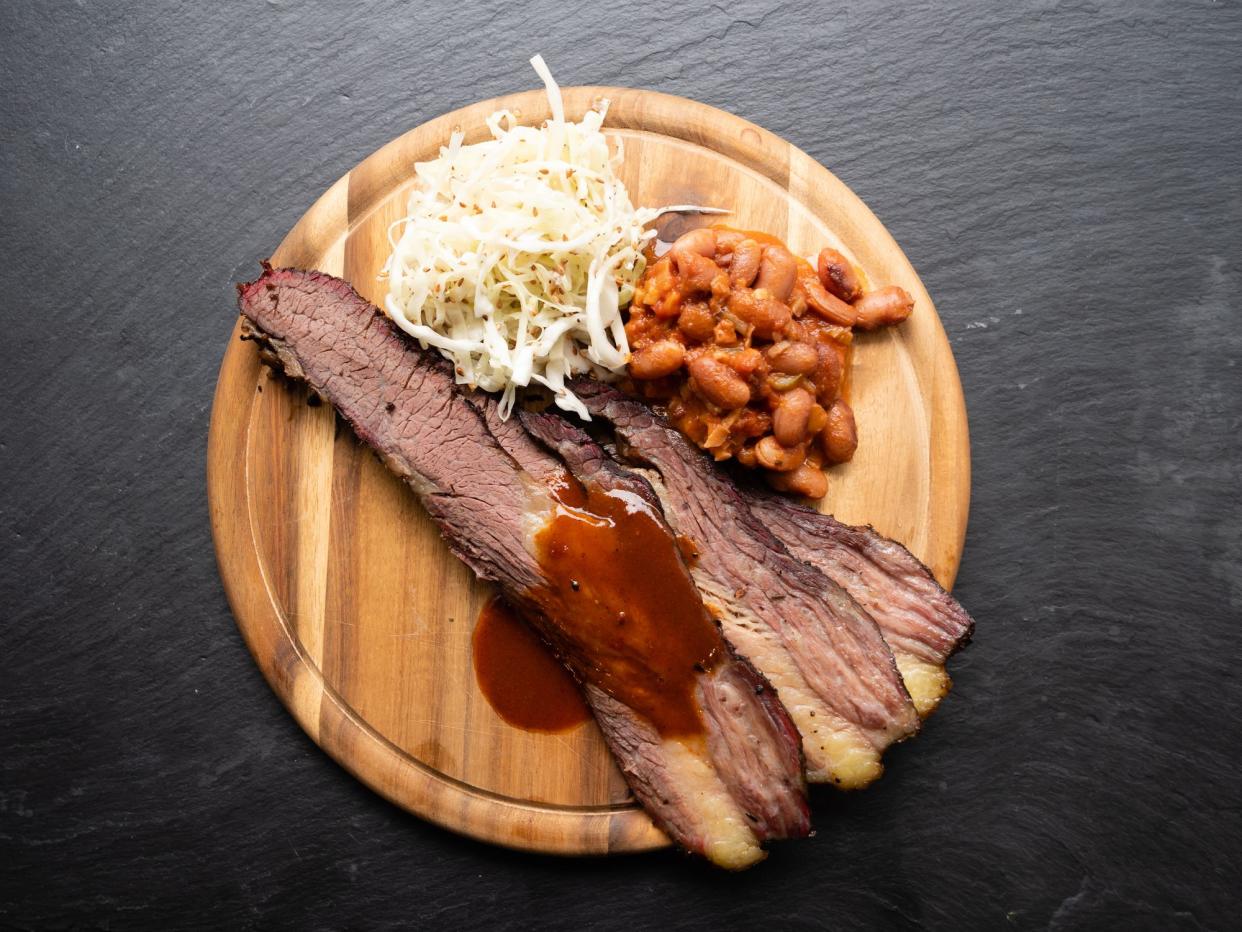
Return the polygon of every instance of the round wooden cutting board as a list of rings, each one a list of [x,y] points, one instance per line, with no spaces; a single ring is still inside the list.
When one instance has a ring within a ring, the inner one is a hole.
[[[254,344],[239,342],[236,331],[223,359],[211,422],[207,478],[214,538],[223,580],[240,629],[269,683],[310,736],[349,771],[392,802],[447,828],[499,844],[554,853],[590,854],[651,849],[669,844],[629,795],[593,722],[557,735],[526,733],[502,722],[477,689],[471,661],[471,629],[490,593],[449,552],[412,494],[335,420],[332,411],[262,368]],[[625,147],[621,172],[635,205],[691,203],[731,208],[730,225],[775,233],[806,256],[829,244],[851,255],[874,285],[899,284],[914,296],[917,310],[904,325],[857,339],[851,393],[861,440],[853,462],[829,471],[830,491],[823,508],[852,523],[868,523],[909,546],[947,586],[953,582],[963,545],[970,486],[966,415],[954,359],[931,301],[902,252],[871,212],[837,178],[796,148],[755,125],[705,105],[657,93],[615,88],[566,89],[566,114],[575,119],[604,96],[610,100],[606,128]],[[470,143],[487,137],[484,118],[504,107],[533,124],[550,116],[542,91],[475,103],[410,131],[369,157],[331,187],[294,227],[271,258],[273,265],[315,268],[347,278],[367,299],[383,304],[377,274],[388,255],[388,225],[403,214],[416,162],[433,157],[458,127]],[[703,218],[666,217],[668,235]]]

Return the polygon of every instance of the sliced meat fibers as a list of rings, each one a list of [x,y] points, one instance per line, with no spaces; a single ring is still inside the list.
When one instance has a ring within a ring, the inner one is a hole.
[[[620,534],[611,537],[592,507],[625,508],[631,522],[620,521],[658,559],[677,544],[643,489],[608,470],[579,470],[571,483],[561,463],[547,451],[525,450],[522,464],[495,439],[484,416],[457,392],[444,361],[412,344],[344,281],[316,272],[268,268],[257,281],[238,287],[246,337],[259,342],[265,361],[316,390],[416,493],[454,553],[484,579],[498,584],[509,602],[542,634],[581,685],[604,735],[637,798],[675,841],[725,867],[742,868],[763,857],[762,841],[806,834],[808,821],[796,739],[786,717],[751,665],[731,654],[686,575],[690,608],[677,617],[623,619],[656,639],[654,652],[635,659],[633,639],[601,640],[579,616],[618,610],[608,573],[586,574],[572,585],[549,569],[577,540],[562,533],[584,524],[597,534],[587,555],[634,546]],[[688,669],[663,667],[660,673],[688,686],[663,706],[650,686],[654,663],[685,654],[684,632],[694,636],[699,663]],[[686,569],[677,557],[662,562],[671,586]],[[591,603],[574,601],[585,592],[592,595]]]
[[[875,532],[872,528],[847,526],[830,517],[763,490],[743,489],[743,493],[752,511],[794,556],[814,566],[848,592],[873,617],[892,650],[903,679],[921,716],[932,712],[952,685],[944,666],[947,658],[968,642],[975,623],[957,600],[941,587],[928,568],[900,544]]]
[[[694,579],[721,621],[727,639],[771,681],[802,734],[809,780],[853,788],[864,786],[881,774],[881,752],[890,744],[916,732],[920,721],[888,646],[872,618],[838,584],[795,556],[754,516],[734,485],[683,437],[645,405],[602,384],[582,380],[573,388],[591,412],[613,426],[623,461],[642,467],[657,491],[672,529],[696,542],[699,555],[692,568]]]
[[[713,759],[727,759],[742,765],[722,769],[721,774],[733,796],[768,829],[764,837],[786,837],[804,833],[808,828],[802,793],[775,793],[763,781],[777,773],[785,787],[802,787],[803,762],[798,731],[768,682],[747,662],[735,660],[720,675],[699,684],[700,705],[705,715],[721,721],[707,733]],[[658,515],[660,506],[654,491],[641,477],[617,464],[589,439],[558,417],[528,415],[501,421],[494,396],[473,392],[469,397],[502,447],[529,473],[550,482],[563,481],[559,474],[566,466],[576,481],[609,491],[632,507],[641,502]],[[523,425],[547,443],[547,448],[535,445]],[[556,450],[561,458],[551,462],[548,449]],[[767,733],[776,727],[778,734]]]

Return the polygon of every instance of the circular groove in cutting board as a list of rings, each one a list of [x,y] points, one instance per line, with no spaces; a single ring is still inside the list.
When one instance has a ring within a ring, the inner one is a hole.
[[[490,592],[450,555],[411,493],[321,407],[309,406],[305,392],[269,375],[235,331],[224,357],[214,402],[208,456],[208,485],[215,546],[225,586],[240,629],[267,680],[309,735],[350,772],[394,803],[447,828],[507,846],[566,854],[595,854],[652,849],[669,843],[631,799],[593,722],[561,735],[531,735],[508,726],[493,713],[477,689],[470,661],[470,630]],[[953,357],[932,303],[910,264],[873,214],[839,180],[796,148],[751,123],[698,103],[652,92],[612,88],[567,88],[566,112],[576,119],[602,95],[611,99],[606,126],[626,147],[622,175],[636,204],[695,203],[732,207],[731,224],[778,234],[804,255],[833,244],[854,258],[873,284],[901,284],[916,298],[916,313],[903,327],[859,338],[852,391],[861,440],[854,462],[831,471],[825,509],[852,523],[868,523],[906,543],[949,586],[960,561],[969,501],[969,451],[964,403]],[[414,162],[432,157],[458,127],[470,143],[485,138],[484,117],[502,107],[518,112],[523,122],[540,122],[549,115],[540,91],[473,104],[410,131],[372,155],[332,186],[295,226],[272,257],[273,264],[316,268],[348,278],[369,300],[382,303],[376,275],[387,254],[386,226],[403,213]]]

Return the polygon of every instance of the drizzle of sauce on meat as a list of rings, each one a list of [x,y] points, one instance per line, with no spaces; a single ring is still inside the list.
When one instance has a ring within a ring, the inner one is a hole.
[[[678,548],[687,566],[693,568],[696,564],[700,556],[700,551],[696,542],[691,537],[684,535],[677,535],[676,538]]]
[[[541,732],[561,732],[577,726],[591,717],[572,677],[531,628],[514,613],[500,596],[493,596],[481,611],[472,636],[473,665],[479,687],[493,709],[505,721],[523,730]]]
[[[663,737],[699,735],[704,731],[696,690],[697,676],[725,659],[726,648],[693,583],[676,542],[646,502],[630,492],[587,487],[571,481],[553,490],[557,503],[553,515],[536,536],[537,553],[550,585],[530,596],[566,628],[562,648],[570,658],[589,658],[595,662],[577,664],[583,677],[648,719]]]

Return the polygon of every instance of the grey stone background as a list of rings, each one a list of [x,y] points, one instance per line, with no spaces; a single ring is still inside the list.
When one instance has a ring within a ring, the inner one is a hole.
[[[118,3],[6,0],[0,13],[0,277],[4,319],[0,453],[0,924],[15,928],[357,928],[1236,929],[1242,858],[1238,623],[1242,621],[1240,302],[1242,239],[1242,15],[1237,2],[883,2],[683,3]],[[217,578],[204,499],[204,452],[215,373],[233,321],[232,291],[327,185],[387,139],[445,110],[538,83],[525,59],[542,50],[562,83],[626,84],[690,96],[753,120],[808,150],[865,198],[902,244],[936,300],[961,366],[973,437],[973,509],[958,593],[980,622],[976,643],[951,666],[958,687],[919,740],[894,751],[884,781],[861,795],[816,794],[817,837],[777,849],[763,867],[731,878],[674,854],[577,861],[518,854],[463,840],[400,812],[358,784],[306,739],[264,683],[237,634]]]

